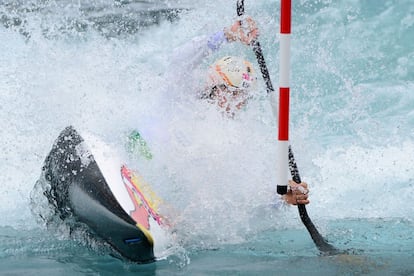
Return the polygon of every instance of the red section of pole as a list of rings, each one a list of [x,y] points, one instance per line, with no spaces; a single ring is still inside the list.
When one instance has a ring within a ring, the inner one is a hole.
[[[279,90],[279,101],[280,99],[279,108],[279,135],[278,140],[281,141],[288,141],[289,139],[289,104],[290,92],[290,88],[282,87]]]
[[[290,34],[291,32],[291,0],[281,0],[281,13],[280,28],[280,32],[284,34]]]

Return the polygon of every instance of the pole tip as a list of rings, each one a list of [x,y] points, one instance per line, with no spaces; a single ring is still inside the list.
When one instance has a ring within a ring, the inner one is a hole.
[[[285,185],[281,186],[283,185],[277,185],[277,193],[281,195],[283,195],[287,193],[287,186]]]

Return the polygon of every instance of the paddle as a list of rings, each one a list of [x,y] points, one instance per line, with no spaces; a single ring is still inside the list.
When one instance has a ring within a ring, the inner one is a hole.
[[[310,234],[312,239],[320,251],[328,255],[337,254],[341,252],[331,245],[323,238],[314,225],[308,215],[305,205],[301,204],[298,204],[298,209],[300,216],[301,220],[307,229]],[[272,102],[273,111],[274,115],[277,115],[275,108],[274,99],[274,91],[268,70],[265,61],[261,48],[259,41],[256,40],[251,43],[251,45],[255,54],[264,80],[266,84],[267,92],[268,94],[273,95]],[[293,180],[297,183],[301,183],[301,180],[295,159],[290,145],[288,149],[289,167]],[[244,0],[237,0],[237,15],[241,17],[244,13]],[[286,193],[286,189],[278,187],[278,193]]]

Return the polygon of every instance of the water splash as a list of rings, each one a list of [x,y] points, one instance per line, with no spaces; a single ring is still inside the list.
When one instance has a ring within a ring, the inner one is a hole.
[[[181,12],[177,21],[162,21],[137,33],[131,32],[126,21],[122,36],[113,35],[122,24],[114,25],[115,30],[94,29],[90,19],[102,11],[76,8],[74,2],[66,3],[67,10],[30,2],[35,7],[21,11],[2,3],[0,10],[4,27],[0,27],[0,52],[0,112],[6,116],[0,116],[2,163],[0,213],[3,217],[2,224],[24,229],[37,227],[29,209],[29,193],[39,176],[42,162],[58,133],[69,123],[87,130],[118,146],[117,151],[122,152],[126,135],[139,126],[152,114],[171,118],[169,128],[174,138],[165,148],[153,146],[154,158],[150,163],[143,160],[129,160],[165,199],[177,207],[183,244],[193,244],[204,238],[204,244],[197,244],[196,248],[213,248],[228,243],[237,243],[246,239],[246,234],[284,226],[268,218],[278,218],[291,227],[299,225],[294,209],[281,214],[270,207],[274,200],[274,181],[277,170],[275,149],[276,125],[266,98],[258,95],[245,112],[234,120],[225,120],[210,107],[196,101],[183,106],[181,115],[168,113],[157,104],[163,95],[159,87],[167,66],[167,58],[171,50],[196,35],[215,31],[230,23],[235,10],[234,1],[211,1]],[[413,130],[412,91],[413,55],[410,38],[413,32],[413,9],[409,1],[390,2],[350,1],[301,1],[295,3],[292,58],[292,130],[291,138],[302,176],[311,186],[311,204],[308,211],[323,225],[330,218],[403,217],[412,218],[412,210],[403,203],[411,201],[412,180],[410,174]],[[246,7],[257,20],[262,31],[261,42],[273,81],[277,80],[278,60],[277,25],[277,1],[266,1]],[[237,51],[254,60],[251,50],[236,44],[223,49],[223,55]],[[67,11],[62,20],[56,18]],[[90,28],[83,28],[85,21]]]

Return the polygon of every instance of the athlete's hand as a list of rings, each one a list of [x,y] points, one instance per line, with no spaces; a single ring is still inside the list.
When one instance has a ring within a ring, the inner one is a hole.
[[[259,31],[256,22],[250,17],[246,17],[245,19],[241,20],[237,20],[229,27],[224,29],[225,35],[228,41],[231,42],[235,41],[239,41],[247,45],[249,45],[255,40],[256,40],[259,35]]]
[[[309,203],[308,196],[309,191],[307,187],[308,187],[307,183],[303,182],[299,184],[298,184],[291,180],[289,180],[289,188],[287,193],[283,196],[286,202],[293,205],[303,204],[307,204]]]

